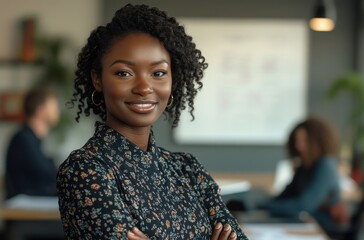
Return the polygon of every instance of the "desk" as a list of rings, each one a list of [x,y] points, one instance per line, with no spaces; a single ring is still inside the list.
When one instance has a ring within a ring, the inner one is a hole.
[[[10,220],[14,221],[15,220],[19,221],[23,220],[42,221],[47,221],[60,220],[60,214],[58,210],[51,211],[49,210],[45,211],[35,210],[13,209],[0,209],[0,219],[5,220]]]
[[[268,212],[262,211],[253,211],[245,213],[234,212],[232,213],[238,220],[242,229],[250,240],[328,240],[330,239],[313,218],[306,214],[304,214],[299,218],[292,219],[276,218],[270,216]]]
[[[10,240],[24,240],[29,238],[34,239],[51,240],[58,239],[56,240],[64,239],[63,228],[60,218],[60,214],[59,212],[56,198],[48,198],[36,197],[22,196],[17,198],[6,201],[4,205],[0,209],[0,218],[4,223],[5,230],[4,228],[5,239]]]
[[[251,187],[250,183],[248,181],[242,180],[223,179],[215,179],[220,188],[221,192],[219,193],[222,195],[226,195],[244,192],[249,191]]]
[[[241,227],[250,240],[328,240],[329,238],[327,237],[318,230],[316,225],[312,223],[251,223],[247,223],[241,226]]]
[[[258,172],[250,173],[252,172],[239,172],[235,173],[217,172],[212,172],[211,174],[217,183],[218,182],[222,180],[235,181],[240,181],[244,182],[244,181],[250,184],[250,188],[259,188],[264,189],[267,193],[271,193],[272,191],[272,185],[274,181],[274,173]]]

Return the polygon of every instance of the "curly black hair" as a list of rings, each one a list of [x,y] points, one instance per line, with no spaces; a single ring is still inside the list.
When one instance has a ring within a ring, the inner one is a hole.
[[[148,34],[154,37],[160,41],[169,53],[171,58],[172,80],[172,86],[173,106],[166,108],[164,112],[174,127],[178,124],[182,110],[188,106],[193,121],[194,99],[197,93],[202,87],[201,81],[204,71],[207,67],[205,59],[192,40],[192,37],[186,34],[184,27],[177,22],[175,18],[167,16],[166,12],[160,10],[154,7],[150,7],[146,5],[136,5],[128,4],[116,11],[114,16],[110,22],[104,26],[100,26],[93,30],[90,35],[86,44],[79,53],[77,67],[75,72],[74,91],[71,99],[69,103],[72,108],[78,100],[78,111],[75,119],[78,123],[82,113],[89,117],[91,108],[94,114],[100,116],[102,120],[106,120],[106,109],[102,95],[98,93],[94,94],[94,88],[91,78],[91,72],[95,71],[98,76],[101,76],[102,70],[101,60],[103,56],[117,39],[131,33],[140,32]],[[92,97],[96,103],[93,103]]]

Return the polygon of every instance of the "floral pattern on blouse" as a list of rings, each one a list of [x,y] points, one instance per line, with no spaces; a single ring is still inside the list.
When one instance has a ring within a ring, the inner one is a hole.
[[[203,167],[192,155],[185,153],[173,153],[156,146],[152,131],[149,140],[148,150],[144,151],[117,132],[104,124],[97,122],[95,133],[82,148],[73,151],[67,159],[63,162],[58,171],[57,184],[60,211],[66,238],[74,240],[79,239],[127,239],[126,232],[135,226],[151,239],[210,239],[214,225],[218,222],[229,223],[237,234],[239,239],[247,239],[235,220],[228,211],[219,194],[219,187]]]

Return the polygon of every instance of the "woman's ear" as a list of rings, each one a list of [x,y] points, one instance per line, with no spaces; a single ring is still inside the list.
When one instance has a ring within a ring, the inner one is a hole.
[[[96,90],[96,91],[101,92],[102,90],[102,85],[101,80],[95,70],[91,70],[91,76],[93,85]]]

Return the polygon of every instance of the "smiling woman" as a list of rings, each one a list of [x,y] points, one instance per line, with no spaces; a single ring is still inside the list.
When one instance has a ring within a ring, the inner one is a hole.
[[[86,45],[80,53],[76,72],[75,87],[71,105],[78,103],[77,122],[83,112],[87,117],[91,110],[104,121],[97,123],[95,133],[82,148],[73,151],[59,169],[57,180],[60,211],[67,239],[210,239],[214,240],[235,239],[246,239],[237,222],[228,211],[219,194],[219,187],[197,159],[188,153],[177,153],[166,150],[157,145],[151,127],[163,113],[167,114],[173,126],[177,125],[182,110],[188,107],[192,116],[195,95],[202,86],[201,80],[207,65],[204,58],[179,23],[160,10],[143,5],[127,5],[116,12],[112,21],[105,26],[101,26],[92,32]]]
[[[128,129],[132,128],[142,134],[149,134],[151,125],[155,122],[164,111],[166,107],[171,94],[172,79],[170,57],[168,52],[158,40],[148,34],[140,33],[132,33],[115,41],[103,58],[102,65],[103,72],[101,76],[97,75],[96,71],[92,71],[92,80],[96,91],[103,93],[105,103],[107,107],[106,116],[106,124],[110,127],[122,133],[128,138],[132,138]],[[142,144],[146,150],[148,139],[146,138]]]

